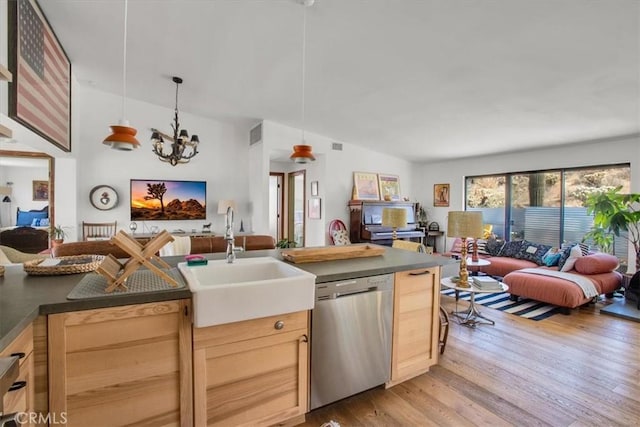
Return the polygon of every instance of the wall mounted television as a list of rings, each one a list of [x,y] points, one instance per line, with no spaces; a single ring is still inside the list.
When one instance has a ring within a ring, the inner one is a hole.
[[[130,184],[130,209],[132,221],[175,220],[206,220],[206,181],[152,180],[131,179]]]

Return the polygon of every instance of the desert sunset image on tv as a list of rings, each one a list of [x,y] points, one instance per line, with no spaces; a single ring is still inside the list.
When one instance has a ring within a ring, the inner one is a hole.
[[[206,182],[202,181],[147,180],[136,180],[131,180],[131,220],[206,220]]]

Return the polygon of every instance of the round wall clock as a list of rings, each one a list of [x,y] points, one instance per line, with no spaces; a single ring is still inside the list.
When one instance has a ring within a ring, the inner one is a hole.
[[[118,201],[118,195],[116,191],[111,187],[106,185],[100,185],[93,188],[90,193],[90,199],[91,203],[96,209],[103,210],[109,210],[113,208],[117,205]]]

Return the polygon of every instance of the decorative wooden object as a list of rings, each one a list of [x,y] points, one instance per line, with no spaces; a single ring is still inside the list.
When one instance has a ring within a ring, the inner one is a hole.
[[[95,271],[104,276],[109,284],[105,291],[109,293],[119,288],[126,289],[125,283],[128,277],[136,271],[142,266],[144,266],[174,287],[178,285],[176,280],[163,270],[171,267],[157,255],[158,251],[166,244],[175,240],[165,229],[150,240],[144,245],[139,242],[121,230],[111,239],[111,243],[115,244],[130,255],[130,258],[123,264],[110,254]]]
[[[381,246],[370,244],[352,244],[354,245],[330,246],[318,248],[304,248],[281,250],[282,259],[295,263],[303,263],[324,261],[355,258],[377,256],[384,254],[385,248]]]

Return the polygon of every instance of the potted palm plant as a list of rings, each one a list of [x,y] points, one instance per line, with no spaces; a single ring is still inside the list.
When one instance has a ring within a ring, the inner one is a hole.
[[[633,246],[636,256],[636,271],[640,271],[640,194],[636,193],[628,194],[620,194],[621,186],[613,189],[589,195],[586,202],[588,213],[593,214],[594,218],[593,228],[585,237],[591,238],[602,250],[611,252],[615,236],[621,236],[621,232],[627,232],[622,237],[629,241]]]
[[[67,236],[67,235],[62,226],[58,225],[52,225],[49,234],[52,242],[52,246],[56,246],[62,243]]]

